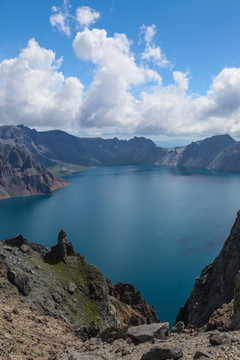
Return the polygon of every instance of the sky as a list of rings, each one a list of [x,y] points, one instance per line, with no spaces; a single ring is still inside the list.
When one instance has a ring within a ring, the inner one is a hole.
[[[146,136],[160,142],[180,144],[218,134],[228,133],[235,138],[240,138],[240,0],[234,0],[43,0],[0,0],[0,125],[21,124],[40,130],[61,129],[78,136],[94,136],[128,138],[135,136]]]

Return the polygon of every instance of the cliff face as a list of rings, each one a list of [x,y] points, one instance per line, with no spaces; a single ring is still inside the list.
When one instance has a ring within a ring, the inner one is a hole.
[[[133,285],[129,284],[118,283],[114,285],[108,280],[108,288],[110,297],[113,305],[116,311],[124,323],[130,325],[137,325],[155,323],[159,322],[157,315],[154,308],[148,305],[145,299],[143,299],[140,293]]]
[[[0,199],[16,196],[21,196],[45,194],[52,194],[52,191],[61,188],[66,185],[66,182],[56,176],[46,169],[37,161],[31,157],[27,151],[19,146],[12,147],[8,145],[0,145]]]
[[[196,325],[196,327],[200,327],[207,323],[210,317],[216,309],[220,308],[223,304],[228,303],[234,298],[235,279],[237,274],[240,269],[240,211],[239,211],[236,219],[229,236],[224,244],[220,253],[216,258],[213,263],[204,268],[199,278],[197,278],[193,289],[185,305],[181,308],[177,317],[177,321],[182,321],[186,324]],[[236,297],[235,307],[240,309],[240,302],[237,294]],[[240,293],[240,291],[236,289],[236,294]]]

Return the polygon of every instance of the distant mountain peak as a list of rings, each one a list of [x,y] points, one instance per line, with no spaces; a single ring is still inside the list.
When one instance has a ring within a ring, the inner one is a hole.
[[[235,142],[235,140],[228,134],[222,134],[220,135],[215,135],[211,137],[205,139],[202,141],[224,141]]]

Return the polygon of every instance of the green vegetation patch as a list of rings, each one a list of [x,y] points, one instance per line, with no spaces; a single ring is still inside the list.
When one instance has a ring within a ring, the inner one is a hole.
[[[97,306],[94,300],[85,300],[84,303],[84,310],[87,322],[95,321],[96,323],[99,319],[99,311]]]
[[[72,173],[85,170],[90,168],[92,167],[88,167],[75,164],[67,163],[60,163],[62,164],[57,164],[53,166],[48,166],[48,169],[54,173],[55,175],[60,177],[63,176],[71,175]]]

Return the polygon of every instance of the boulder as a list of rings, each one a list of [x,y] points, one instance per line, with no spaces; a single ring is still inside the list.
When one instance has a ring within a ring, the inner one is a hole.
[[[141,325],[133,327],[130,327],[127,331],[127,336],[131,338],[135,343],[141,343],[149,341],[153,339],[154,338],[161,339],[165,339],[166,335],[167,337],[169,333],[169,323],[165,322],[166,323],[158,323],[146,325]]]
[[[58,293],[56,293],[52,295],[53,300],[58,303],[60,303],[62,299],[61,295]]]
[[[31,291],[30,280],[28,276],[22,273],[17,273],[11,270],[8,270],[7,275],[8,280],[14,285],[16,286],[19,292],[20,293],[25,296],[27,296],[30,292]]]
[[[203,349],[200,349],[196,351],[194,357],[194,359],[199,359],[203,357],[208,358],[213,358],[213,357],[210,353]]]
[[[71,281],[68,285],[68,289],[67,287],[69,293],[72,294],[74,293],[77,288],[77,286],[73,283]]]
[[[101,338],[91,338],[91,340],[89,342],[89,346],[103,346],[103,342]]]
[[[124,339],[127,337],[126,334],[126,328],[121,325],[113,325],[106,328],[100,333],[100,337],[104,342],[111,343],[119,339]]]
[[[160,360],[175,359],[179,359],[183,357],[183,353],[182,350],[176,347],[168,345],[160,345],[152,348],[141,357],[141,360]]]
[[[180,321],[176,323],[172,328],[172,332],[177,333],[183,333],[185,329],[185,326],[183,321]]]
[[[20,248],[20,250],[24,253],[29,254],[30,250],[29,246],[25,244],[22,244]]]
[[[96,322],[92,321],[91,321],[89,325],[82,328],[76,331],[76,334],[84,341],[88,340],[89,339],[94,338],[98,336],[100,331],[99,326]]]
[[[227,338],[226,334],[222,333],[215,333],[210,336],[209,341],[211,345],[221,345]]]

